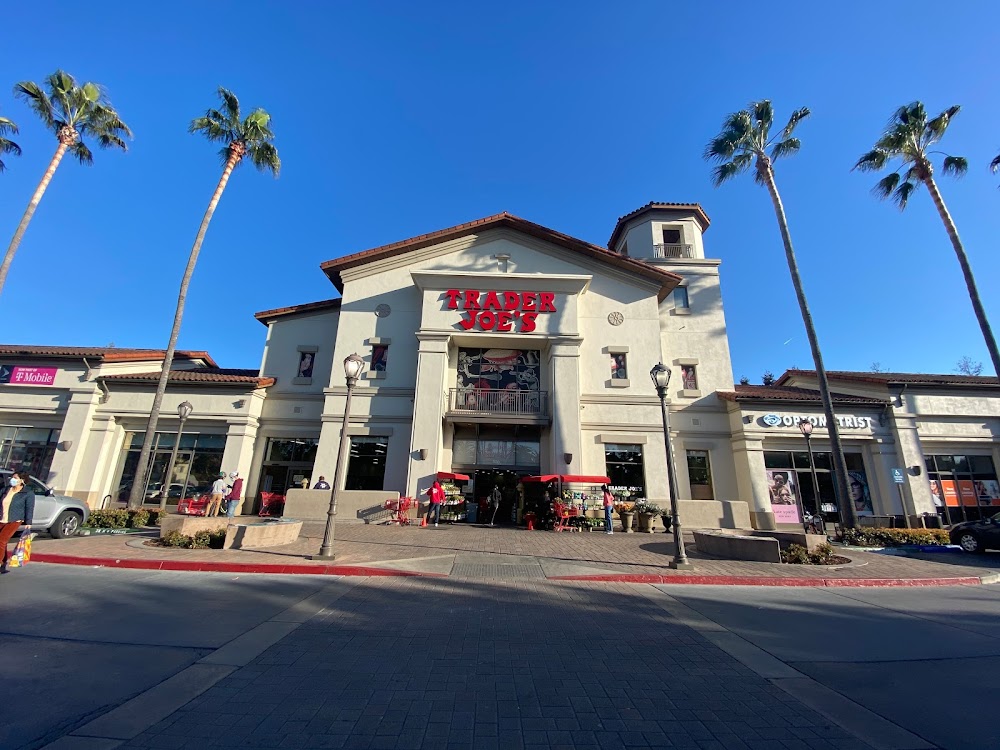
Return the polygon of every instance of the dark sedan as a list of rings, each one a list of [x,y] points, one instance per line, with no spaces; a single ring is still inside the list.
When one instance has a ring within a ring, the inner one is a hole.
[[[972,553],[980,553],[989,549],[1000,550],[1000,512],[990,517],[980,520],[964,522],[953,526],[950,530],[950,538],[952,543],[960,546],[964,551]]]

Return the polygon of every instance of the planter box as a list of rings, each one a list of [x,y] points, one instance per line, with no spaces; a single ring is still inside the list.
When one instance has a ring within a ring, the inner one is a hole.
[[[225,516],[217,517],[204,517],[169,514],[162,517],[160,528],[160,538],[175,530],[183,535],[192,536],[201,531],[217,531],[226,529],[232,521],[238,520],[237,518],[231,519]]]

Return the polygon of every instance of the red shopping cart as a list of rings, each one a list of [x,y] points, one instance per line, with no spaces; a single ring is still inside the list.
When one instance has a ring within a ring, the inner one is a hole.
[[[283,514],[285,499],[285,495],[280,493],[270,492],[260,492],[261,502],[261,507],[259,512],[259,516],[264,517],[277,517]]]
[[[558,532],[565,530],[574,531],[580,531],[579,521],[580,517],[579,509],[575,506],[565,504],[559,501],[555,501],[553,505],[555,520],[554,530]]]
[[[398,523],[400,526],[405,525],[410,525],[411,521],[408,515],[409,510],[416,505],[414,498],[408,496],[385,501],[383,508],[392,511],[396,514],[384,523],[389,524]]]

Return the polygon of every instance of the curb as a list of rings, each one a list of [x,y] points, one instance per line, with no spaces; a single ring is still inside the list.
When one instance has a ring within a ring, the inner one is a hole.
[[[548,580],[659,584],[767,586],[772,587],[914,587],[979,585],[997,582],[1000,578],[997,574],[982,576],[925,578],[913,579],[888,578],[884,579],[872,578],[795,578],[716,576],[637,574],[566,576],[552,576]]]

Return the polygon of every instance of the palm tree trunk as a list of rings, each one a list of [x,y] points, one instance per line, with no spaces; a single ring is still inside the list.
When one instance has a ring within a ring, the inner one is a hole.
[[[842,524],[847,528],[856,527],[856,515],[849,489],[847,469],[827,377],[813,321],[804,292],[783,206],[770,165],[761,170],[771,197],[785,250],[787,262],[813,357],[831,445],[835,478],[834,487]]]
[[[60,143],[49,165],[35,191],[26,209],[10,243],[0,267],[0,294],[3,289],[7,275],[15,254],[37,207],[49,184],[57,168],[68,148],[67,144]]]
[[[205,213],[191,251],[179,291],[173,324],[149,418],[133,480],[128,503],[130,507],[138,507],[142,505],[148,467],[152,445],[180,331],[189,284],[210,222],[231,175],[240,157],[234,149],[230,149],[230,155],[216,188]]]
[[[994,368],[995,373],[1000,377],[1000,353],[979,294],[972,269],[955,225],[945,204],[935,181],[932,176],[928,176],[923,180],[929,191],[950,239],[958,259],[975,313],[984,337]]]

